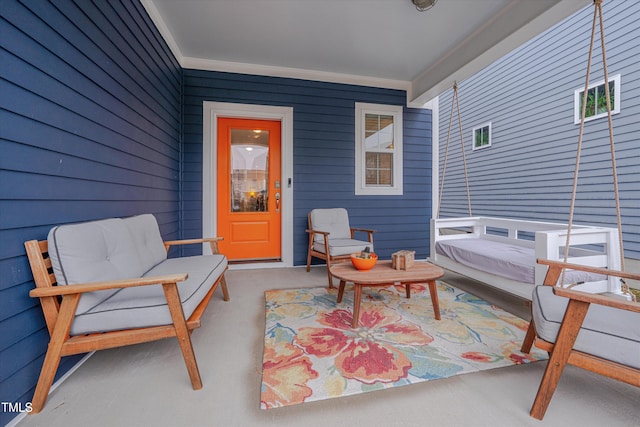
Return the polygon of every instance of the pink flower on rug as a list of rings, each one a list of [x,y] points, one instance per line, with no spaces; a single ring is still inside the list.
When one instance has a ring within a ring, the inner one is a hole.
[[[265,350],[263,368],[263,378],[261,398],[261,406],[266,409],[300,403],[304,402],[306,398],[312,395],[312,389],[305,384],[310,380],[317,378],[319,374],[311,368],[312,363],[302,350],[285,341],[276,342],[274,338],[265,339]]]
[[[426,333],[418,326],[405,320],[395,311],[379,305],[362,305],[360,319],[360,327],[351,329],[352,314],[349,310],[341,309],[318,313],[318,322],[327,328],[300,328],[294,342],[305,349],[306,353],[320,357],[333,357],[335,367],[344,378],[357,380],[365,384],[382,383],[391,383],[406,377],[413,363],[395,346],[420,346],[430,344],[434,338]]]
[[[508,344],[503,345],[502,351],[503,355],[506,359],[511,360],[515,364],[524,364],[534,362],[540,359],[533,353],[525,354],[518,352],[514,352],[513,349],[518,349],[521,344],[519,341],[512,341]]]
[[[499,356],[494,355],[485,353],[477,352],[466,352],[461,354],[461,358],[479,362],[486,363],[490,363],[495,362],[501,359]]]
[[[411,289],[411,292],[414,293],[424,292],[428,291],[428,284],[424,283],[415,283],[410,285]],[[405,294],[406,290],[406,285],[393,285],[400,294]]]

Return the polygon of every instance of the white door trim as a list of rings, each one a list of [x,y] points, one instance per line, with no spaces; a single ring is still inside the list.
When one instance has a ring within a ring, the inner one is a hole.
[[[204,101],[203,106],[203,220],[202,228],[204,237],[213,237],[217,235],[217,216],[215,190],[217,186],[217,122],[219,117],[260,119],[261,120],[277,120],[282,122],[281,177],[281,186],[282,202],[281,206],[282,234],[281,238],[282,246],[282,261],[272,263],[238,264],[243,268],[260,267],[288,267],[293,266],[293,232],[291,224],[293,223],[293,108],[262,105],[228,103]],[[203,253],[210,253],[209,245],[203,245]]]

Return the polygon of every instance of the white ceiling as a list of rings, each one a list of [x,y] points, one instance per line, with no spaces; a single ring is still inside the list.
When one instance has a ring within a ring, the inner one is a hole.
[[[182,67],[309,79],[394,88],[408,90],[408,105],[419,106],[451,87],[454,81],[461,81],[520,45],[588,4],[592,0],[440,0],[431,10],[418,12],[410,0],[141,0]]]

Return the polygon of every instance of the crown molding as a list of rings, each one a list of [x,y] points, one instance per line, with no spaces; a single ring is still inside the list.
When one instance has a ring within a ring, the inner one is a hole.
[[[195,58],[187,57],[183,57],[181,64],[184,68],[203,70],[235,73],[289,78],[365,86],[369,86],[408,91],[412,82],[406,81],[371,77],[304,69],[263,65],[234,62]]]

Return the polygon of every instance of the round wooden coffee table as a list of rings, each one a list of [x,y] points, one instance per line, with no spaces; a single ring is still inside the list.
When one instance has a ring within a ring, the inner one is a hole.
[[[334,264],[330,269],[331,274],[340,280],[337,302],[341,303],[346,282],[352,282],[354,286],[354,302],[352,328],[358,327],[360,306],[362,295],[362,288],[366,286],[378,286],[405,285],[407,298],[410,298],[410,285],[417,283],[428,283],[436,320],[440,320],[439,304],[436,286],[436,280],[444,275],[444,269],[429,263],[423,262],[416,262],[409,270],[396,270],[391,267],[391,261],[379,261],[371,270],[365,271],[356,270],[351,263]]]

